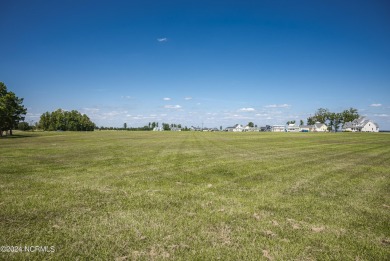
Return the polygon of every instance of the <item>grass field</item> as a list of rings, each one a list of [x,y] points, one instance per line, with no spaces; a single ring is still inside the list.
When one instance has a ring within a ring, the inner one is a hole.
[[[15,137],[0,138],[0,228],[1,260],[159,260],[163,259],[192,260],[390,260],[390,134],[338,133],[237,133],[96,131],[91,133],[44,132],[38,133],[17,132]],[[12,253],[2,246],[54,246],[55,251],[50,253],[40,251]]]

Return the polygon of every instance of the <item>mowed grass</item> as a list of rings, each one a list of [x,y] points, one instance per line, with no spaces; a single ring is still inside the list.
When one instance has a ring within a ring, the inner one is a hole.
[[[30,133],[17,132],[14,138],[0,138],[0,246],[55,246],[55,253],[38,252],[0,253],[0,260],[157,260],[165,259],[188,260],[390,260],[390,134],[340,133],[232,133],[96,131],[91,133],[54,132]]]

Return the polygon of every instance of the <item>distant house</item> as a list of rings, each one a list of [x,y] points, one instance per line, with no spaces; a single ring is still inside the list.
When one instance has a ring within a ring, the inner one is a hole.
[[[324,123],[316,122],[313,126],[313,131],[316,132],[327,132],[328,130],[327,124],[326,126]]]
[[[313,125],[300,125],[299,127],[299,131],[302,132],[327,132],[328,130],[328,129],[327,125],[319,122],[317,122]]]
[[[342,130],[342,131],[359,132],[379,132],[379,125],[376,123],[364,117],[361,117],[351,122],[347,122],[343,125]]]
[[[244,131],[244,127],[242,125],[238,124],[237,124],[232,127],[228,127],[224,130],[226,131],[231,132],[242,132]]]
[[[153,131],[164,131],[163,127],[155,127],[154,126]]]
[[[175,127],[171,127],[171,131],[181,131],[181,128]]]
[[[294,124],[288,124],[287,128],[286,126],[286,131],[289,132],[298,132],[300,131],[300,127]]]
[[[191,126],[190,131],[201,131],[203,130],[199,127],[197,127]]]
[[[299,127],[299,131],[302,132],[312,132],[313,130],[313,125],[300,125]]]
[[[273,125],[271,131],[274,132],[285,132],[286,130],[286,129],[285,125]]]
[[[253,127],[245,126],[243,131],[248,132],[259,132],[260,130],[261,129],[257,127]]]
[[[268,132],[272,131],[272,126],[268,125],[264,126],[266,127],[260,127],[260,131],[264,132]]]

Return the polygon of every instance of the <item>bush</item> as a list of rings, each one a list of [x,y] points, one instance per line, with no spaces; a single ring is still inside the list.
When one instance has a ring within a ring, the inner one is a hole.
[[[18,129],[19,130],[24,131],[31,130],[31,128],[27,122],[19,122],[17,127]]]

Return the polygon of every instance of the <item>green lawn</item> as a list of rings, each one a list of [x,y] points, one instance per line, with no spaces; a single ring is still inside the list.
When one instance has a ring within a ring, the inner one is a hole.
[[[376,133],[279,133],[128,132],[124,131],[96,131],[91,133],[43,132],[39,133],[17,132],[15,137],[0,138],[0,246],[55,246],[53,252],[32,251],[12,253],[3,247],[0,253],[0,260],[65,260],[159,260],[164,259],[189,260],[390,260],[390,134]]]

